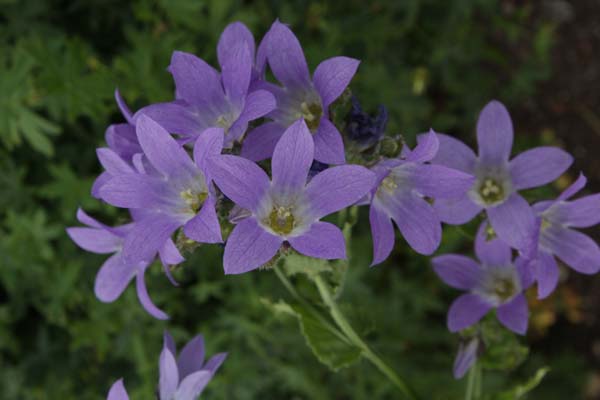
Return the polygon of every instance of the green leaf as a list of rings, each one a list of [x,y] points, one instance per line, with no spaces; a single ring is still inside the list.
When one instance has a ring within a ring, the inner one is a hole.
[[[522,345],[516,335],[501,326],[493,315],[488,316],[481,325],[481,333],[485,346],[485,353],[481,358],[481,362],[484,368],[504,371],[513,369],[522,363],[527,357],[529,353],[528,347]]]
[[[547,367],[543,367],[538,370],[530,379],[523,383],[517,385],[513,388],[507,391],[501,393],[497,396],[497,400],[515,400],[523,398],[530,392],[538,386],[550,370],[551,369]]]

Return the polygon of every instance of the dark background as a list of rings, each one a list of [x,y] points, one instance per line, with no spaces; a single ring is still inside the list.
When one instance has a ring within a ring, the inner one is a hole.
[[[542,144],[562,146],[576,156],[575,165],[554,186],[526,193],[532,199],[556,195],[583,170],[590,179],[588,191],[598,190],[600,179],[600,3],[594,0],[502,1],[473,0],[337,1],[136,0],[132,1],[0,0],[0,399],[101,399],[115,380],[123,376],[132,399],[150,399],[155,388],[162,330],[171,330],[180,346],[198,332],[205,333],[209,354],[229,350],[230,356],[202,398],[214,399],[395,399],[396,391],[365,361],[334,374],[313,357],[294,320],[271,313],[264,303],[288,297],[272,272],[223,277],[219,247],[199,248],[175,273],[182,287],[173,289],[155,264],[146,279],[153,299],[173,317],[168,323],[154,320],[140,308],[132,287],[114,304],[102,304],[93,297],[93,279],[104,258],[80,251],[65,235],[79,205],[108,223],[123,222],[124,214],[91,198],[88,191],[100,168],[94,153],[109,123],[122,121],[111,95],[117,85],[133,109],[172,97],[173,84],[166,70],[173,49],[190,51],[215,64],[215,45],[224,26],[237,19],[246,23],[259,39],[277,17],[289,24],[301,40],[311,68],[330,56],[345,55],[363,60],[351,88],[368,110],[384,103],[390,112],[387,134],[401,134],[412,144],[415,135],[432,127],[474,144],[474,127],[479,110],[493,97],[507,104],[516,129],[515,151]],[[352,243],[351,268],[342,300],[357,312],[368,342],[428,399],[461,399],[465,382],[452,379],[451,366],[458,340],[445,329],[445,312],[457,292],[443,286],[431,271],[427,258],[414,254],[399,237],[393,255],[385,264],[369,270],[371,246],[364,209]],[[532,348],[528,360],[505,372],[485,371],[484,394],[490,394],[526,380],[540,367],[550,365],[551,372],[530,399],[600,398],[600,278],[576,275],[567,269],[555,294],[541,303],[530,292],[531,328],[521,343]],[[470,251],[471,241],[456,228],[447,228],[440,252]]]

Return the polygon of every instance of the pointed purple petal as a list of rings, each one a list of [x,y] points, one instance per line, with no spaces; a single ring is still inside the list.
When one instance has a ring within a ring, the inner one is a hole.
[[[583,228],[591,227],[600,223],[600,194],[596,194],[594,195],[586,196],[579,199],[563,203],[557,205],[560,221],[563,224],[570,227]]]
[[[173,355],[177,353],[176,349],[176,345],[174,340],[172,336],[169,332],[165,330],[163,334],[163,349],[168,349]]]
[[[226,27],[220,36],[217,48],[217,53],[220,66],[222,67],[230,62],[230,58],[233,57],[232,52],[236,45],[241,43],[246,45],[250,53],[251,58],[254,58],[255,48],[255,43],[254,38],[247,26],[240,22],[233,22]]]
[[[452,332],[456,332],[471,326],[476,323],[491,309],[491,305],[486,302],[478,296],[474,294],[463,294],[455,300],[450,307],[448,314],[448,329]]]
[[[326,117],[322,117],[318,129],[314,136],[315,152],[315,158],[316,160],[326,164],[345,164],[345,159],[344,144],[341,135],[335,126]]]
[[[70,237],[78,246],[87,251],[99,254],[106,254],[115,252],[119,250],[123,239],[104,229],[80,227],[72,227],[65,229]]]
[[[160,320],[165,320],[169,318],[167,314],[163,311],[158,308],[152,301],[147,290],[145,282],[145,273],[144,275],[145,267],[138,272],[136,279],[136,289],[138,298],[140,303],[147,312],[152,316]]]
[[[491,266],[506,266],[512,263],[512,251],[509,245],[505,242],[497,237],[490,240],[488,240],[486,232],[489,223],[485,221],[480,225],[475,242],[475,252],[478,258],[484,265]]]
[[[558,284],[560,273],[558,265],[553,255],[540,250],[537,260],[532,262],[531,267],[534,271],[538,285],[538,298],[543,299],[549,296],[554,291]]]
[[[213,375],[208,371],[198,371],[189,375],[184,378],[179,386],[175,395],[174,399],[181,400],[196,400],[203,391],[206,386],[211,379]]]
[[[204,363],[205,349],[204,339],[202,335],[197,335],[184,346],[177,360],[180,381],[182,380],[187,376],[194,372],[199,371],[202,367]]]
[[[245,119],[247,121],[251,121],[263,117],[274,109],[277,105],[276,100],[273,94],[266,90],[256,90],[247,95],[245,106],[240,117]]]
[[[253,162],[241,157],[230,155],[224,155],[211,158],[209,169],[213,180],[225,195],[238,205],[249,210],[256,210],[260,204],[270,186],[270,182],[266,173],[257,165]]]
[[[323,107],[327,107],[341,95],[352,79],[358,68],[360,61],[352,58],[340,56],[328,59],[320,63],[315,70],[313,77],[314,86],[321,96]]]
[[[280,237],[275,236],[269,233],[259,226],[254,218],[247,218],[235,226],[226,243],[223,262],[224,268],[226,274],[239,274],[251,271],[263,265],[273,258],[279,249],[283,241]]]
[[[134,126],[129,124],[113,124],[108,127],[105,133],[105,139],[109,147],[128,162],[134,153],[142,152],[138,142]]]
[[[441,221],[454,225],[461,225],[470,221],[482,210],[481,206],[476,204],[466,195],[456,199],[441,199],[435,200],[433,206]]]
[[[465,290],[469,290],[475,287],[480,280],[482,273],[482,269],[475,261],[468,257],[454,254],[448,254],[432,258],[432,263],[435,273],[448,285],[454,288]]]
[[[572,183],[569,187],[562,192],[557,199],[557,201],[563,201],[568,199],[573,196],[577,193],[584,188],[587,183],[587,178],[581,172],[576,181]]]
[[[492,227],[500,239],[501,239],[511,246],[517,249],[525,249],[530,243],[530,237],[534,234],[535,224],[535,220],[533,212],[526,200],[517,193],[513,193],[505,202],[497,206],[487,209],[487,214]]]
[[[179,221],[174,220],[166,215],[157,214],[150,217],[137,221],[131,231],[127,236],[124,241],[122,253],[125,263],[131,263],[136,264],[141,261],[148,262],[153,259],[158,250],[162,248],[166,242],[180,225]]]
[[[571,229],[555,226],[550,226],[542,232],[542,237],[545,247],[549,248],[552,252],[566,264],[578,272],[586,274],[596,274],[600,269],[600,249],[593,239],[586,235]]]
[[[402,169],[410,169],[410,175],[411,182],[416,190],[421,194],[435,199],[446,198],[458,198],[463,197],[472,186],[475,180],[474,176],[454,169],[439,165],[425,164],[408,163],[403,165]]]
[[[101,198],[100,193],[101,189],[112,177],[113,176],[106,172],[102,172],[96,179],[93,184],[91,190],[91,195],[95,198],[99,199]]]
[[[195,166],[187,153],[173,138],[167,131],[147,116],[143,115],[137,121],[136,128],[138,139],[146,157],[155,168],[166,176],[178,177],[184,174],[191,174],[196,170]]]
[[[294,88],[306,87],[310,85],[310,79],[309,72],[305,57],[299,41],[290,29],[279,21],[275,21],[263,40],[268,61],[270,67],[277,80],[287,87]]]
[[[124,263],[120,254],[115,254],[106,260],[98,272],[95,279],[94,290],[96,296],[100,301],[109,303],[115,301],[123,292],[136,274],[137,268],[133,265]]]
[[[118,89],[115,89],[114,96],[118,106],[123,116],[127,121],[129,124],[133,124],[132,115],[133,115],[131,111],[125,102]]]
[[[474,169],[476,158],[475,153],[467,146],[462,142],[448,135],[437,133],[437,138],[439,142],[439,147],[435,156],[431,161],[434,164],[439,164],[465,172],[472,173]]]
[[[169,70],[173,76],[177,90],[177,96],[191,104],[200,105],[207,105],[216,100],[220,101],[224,95],[221,84],[220,76],[216,70],[195,55],[179,51],[175,51],[172,56]]]
[[[494,100],[488,103],[481,112],[477,124],[477,137],[479,148],[479,159],[484,163],[488,165],[502,165],[509,160],[513,142],[513,128],[511,119],[507,109],[502,103]]]
[[[409,150],[407,146],[402,147],[404,152],[405,148],[407,152],[404,156],[407,161],[418,162],[423,162],[430,161],[434,158],[438,151],[439,147],[439,140],[436,133],[432,129],[427,133],[417,136],[417,146],[413,150]]]
[[[477,338],[473,338],[466,343],[467,344],[461,342],[454,362],[453,369],[453,374],[455,379],[459,379],[463,377],[466,373],[473,365],[477,358],[477,354],[479,346],[479,341]]]
[[[172,275],[171,272],[170,266],[179,264],[185,260],[171,239],[170,239],[165,242],[165,244],[159,251],[159,256],[165,273],[170,282],[175,286],[179,286],[179,285]]]
[[[97,156],[101,164],[108,173],[112,175],[117,175],[121,174],[134,173],[133,168],[126,162],[116,153],[112,150],[108,148],[98,148],[96,151]]]
[[[290,245],[301,254],[311,257],[323,259],[346,259],[346,249],[344,236],[338,227],[330,223],[318,221],[312,224],[309,230],[302,235],[297,237],[288,238]]]
[[[220,367],[227,357],[227,353],[218,353],[210,358],[203,367],[204,370],[208,370],[209,371],[214,375],[218,369]]]
[[[373,203],[370,207],[370,212],[369,216],[373,242],[373,260],[370,266],[373,266],[382,262],[389,256],[394,246],[395,238],[391,217],[386,214],[385,211],[381,210]]]
[[[107,400],[129,400],[129,397],[127,393],[123,383],[123,379],[120,379],[117,381],[112,385],[108,394]]]
[[[269,158],[272,156],[275,147],[285,130],[285,128],[274,122],[267,122],[252,130],[248,134],[245,138],[242,145],[241,156],[256,162]]]
[[[312,211],[313,217],[318,218],[330,214],[353,204],[359,200],[371,190],[375,184],[375,174],[362,166],[354,165],[344,165],[330,168],[316,175],[307,185],[305,193],[309,202]]]
[[[310,133],[303,119],[300,119],[294,123],[286,130],[276,146],[273,155],[271,163],[272,175],[272,186],[277,192],[294,194],[299,192],[305,186],[309,170],[313,160],[314,152],[314,144]]]
[[[87,214],[83,209],[79,208],[78,209],[76,215],[78,221],[83,224],[94,228],[105,229],[106,226]]]
[[[526,189],[541,186],[550,182],[556,179],[566,171],[573,162],[573,157],[563,150],[555,147],[539,147],[521,153],[509,162],[509,167],[513,185],[516,190]]]
[[[210,179],[209,164],[208,159],[211,157],[216,156],[221,154],[223,148],[224,138],[224,130],[221,128],[209,128],[204,131],[196,141],[194,145],[193,156],[194,154],[194,161],[203,173],[208,182]]]
[[[177,390],[179,383],[179,379],[178,368],[174,356],[167,348],[163,348],[159,361],[159,389],[160,399],[171,399]]]
[[[101,199],[114,206],[124,208],[151,208],[164,202],[165,186],[164,182],[156,177],[140,174],[128,174],[111,177],[100,189],[99,194]]]
[[[215,208],[215,201],[213,196],[209,196],[205,201],[199,213],[190,220],[184,225],[184,232],[186,236],[195,241],[201,243],[222,243],[222,239],[221,230],[217,214]]]
[[[507,328],[518,334],[524,335],[527,330],[529,312],[526,299],[524,295],[520,294],[508,303],[505,304],[498,307],[497,312],[497,319]]]
[[[202,131],[206,128],[206,124],[193,110],[190,106],[180,101],[152,104],[141,109],[135,114],[134,118],[137,122],[143,116],[150,118],[170,133],[194,137],[200,135]]]
[[[242,106],[249,87],[252,70],[252,61],[250,51],[248,47],[245,43],[237,43],[231,48],[227,58],[222,66],[222,77],[225,93],[229,101],[238,107]]]

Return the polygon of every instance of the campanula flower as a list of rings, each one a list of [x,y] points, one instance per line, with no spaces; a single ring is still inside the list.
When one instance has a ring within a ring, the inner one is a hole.
[[[515,248],[522,249],[528,245],[528,241],[535,226],[534,214],[527,202],[517,191],[537,187],[551,182],[567,170],[573,160],[569,154],[559,148],[549,147],[539,147],[524,152],[509,161],[513,140],[513,127],[508,111],[499,101],[492,101],[485,106],[480,115],[477,125],[477,139],[480,153],[476,156],[473,151],[461,142],[446,135],[440,135],[440,149],[432,162],[460,170],[475,175],[476,180],[471,190],[459,199],[443,200],[436,202],[435,207],[442,221],[453,224],[463,224],[470,220],[484,208],[491,225],[498,236]]]
[[[135,170],[115,173],[100,189],[100,198],[114,206],[131,209],[136,223],[123,242],[123,257],[129,264],[150,260],[178,228],[183,227],[183,231],[188,238],[201,243],[217,243],[222,241],[220,227],[215,208],[216,199],[206,164],[207,157],[221,153],[223,138],[223,130],[219,128],[211,128],[204,132],[195,143],[194,150],[195,164],[188,154],[165,129],[144,115],[136,121],[136,131],[144,156],[152,170],[148,171],[141,165]]]
[[[538,294],[540,298],[544,298],[554,291],[558,283],[559,275],[559,270],[555,256],[576,271],[585,274],[594,274],[600,272],[600,248],[592,238],[571,228],[586,228],[600,223],[600,194],[585,196],[575,200],[568,200],[585,186],[587,179],[581,174],[578,179],[555,200],[538,202],[532,206],[538,219],[537,250],[531,264],[532,271],[538,284]]]
[[[282,86],[264,83],[263,87],[272,92],[277,100],[277,108],[267,115],[272,121],[263,124],[249,132],[243,143],[241,155],[256,162],[271,157],[278,141],[289,126],[300,118],[304,119],[314,139],[314,156],[317,161],[328,164],[341,164],[345,163],[344,145],[340,133],[329,118],[329,106],[343,93],[357,70],[360,61],[346,57],[336,57],[326,60],[319,64],[311,78],[304,54],[298,39],[286,25],[276,21],[263,39],[259,53],[264,52],[271,70]]]
[[[431,254],[439,245],[441,238],[441,224],[436,212],[427,199],[454,198],[464,195],[474,182],[474,177],[464,172],[443,166],[428,163],[436,154],[439,142],[435,133],[431,131],[423,137],[413,151],[405,150],[403,159],[389,159],[379,163],[372,169],[377,175],[378,183],[371,193],[370,219],[374,252],[372,265],[380,263],[388,257],[394,245],[395,238],[392,220],[394,221],[405,239],[414,250],[422,254]]]
[[[250,271],[263,265],[273,258],[285,240],[298,252],[307,256],[325,259],[340,259],[346,257],[345,240],[341,230],[333,224],[319,221],[323,217],[353,204],[366,195],[375,183],[375,174],[362,166],[350,165],[331,167],[316,175],[307,184],[307,178],[313,159],[315,145],[305,121],[300,119],[288,128],[276,146],[272,158],[272,179],[256,164],[244,158],[231,155],[221,155],[212,159],[211,171],[215,183],[225,195],[240,207],[249,210],[252,214],[237,224],[227,240],[224,255],[224,269],[227,274],[237,274]]]
[[[525,334],[528,323],[528,306],[523,291],[531,285],[531,277],[526,268],[527,264],[523,258],[517,258],[514,263],[512,259],[511,248],[504,242],[498,238],[488,239],[483,225],[476,236],[475,250],[479,263],[468,257],[455,254],[444,255],[435,257],[432,261],[436,274],[448,285],[469,292],[457,298],[450,307],[448,314],[448,328],[452,333],[466,328],[476,323],[493,308],[497,309],[496,315],[501,324],[518,334]]]

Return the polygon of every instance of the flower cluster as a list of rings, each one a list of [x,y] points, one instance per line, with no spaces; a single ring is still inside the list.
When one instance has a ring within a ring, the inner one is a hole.
[[[572,229],[600,223],[600,194],[569,201],[586,183],[583,176],[555,200],[530,205],[519,191],[545,185],[562,175],[574,160],[563,150],[551,147],[534,148],[510,159],[514,131],[507,109],[495,100],[484,107],[477,123],[478,155],[457,139],[431,131],[420,135],[414,149],[399,143],[394,154],[381,151],[388,116],[383,107],[375,118],[364,113],[355,98],[344,127],[336,127],[333,120],[335,105],[357,71],[359,60],[339,56],[321,62],[311,76],[299,41],[287,26],[276,21],[257,47],[249,29],[239,22],[226,27],[216,47],[220,71],[194,55],[175,50],[168,68],[176,85],[174,101],[149,105],[132,114],[117,90],[116,99],[127,123],[111,125],[106,132],[107,147],[96,150],[104,170],[94,183],[92,195],[111,205],[128,210],[133,222],[115,227],[106,226],[79,210],[77,219],[87,227],[68,228],[69,235],[83,250],[111,254],[96,276],[95,293],[102,302],[115,301],[134,277],[141,305],[153,316],[164,320],[168,316],[151,302],[144,281],[144,272],[157,257],[171,282],[170,267],[183,261],[182,251],[194,244],[224,244],[223,266],[226,274],[245,273],[270,264],[282,253],[294,251],[308,257],[330,260],[346,258],[346,242],[339,227],[320,219],[347,207],[368,205],[373,244],[372,266],[381,263],[391,254],[396,240],[394,222],[405,241],[415,252],[430,256],[440,246],[443,223],[458,225],[482,216],[474,248],[479,262],[461,255],[443,255],[433,258],[434,271],[449,285],[466,292],[449,307],[448,328],[453,332],[472,326],[493,308],[501,324],[520,335],[527,331],[528,311],[524,291],[536,282],[540,298],[548,296],[557,285],[559,273],[555,256],[580,273],[596,273],[600,268],[600,248],[588,237]],[[190,368],[186,348],[176,365],[172,341],[167,335],[161,361],[161,398],[191,398],[199,393],[214,371],[212,365]],[[456,376],[461,376],[476,359],[477,340],[462,347],[456,362]],[[278,82],[266,80],[267,67]],[[121,382],[110,393],[124,393]]]

